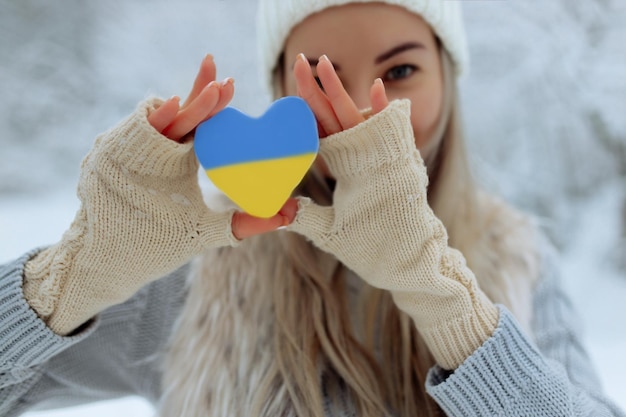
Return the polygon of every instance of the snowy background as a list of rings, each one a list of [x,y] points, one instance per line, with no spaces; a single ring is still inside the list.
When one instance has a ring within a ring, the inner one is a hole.
[[[626,409],[626,325],[626,185],[626,4],[625,0],[547,1],[466,0],[464,5],[472,57],[472,71],[461,83],[467,134],[478,179],[512,203],[536,215],[562,252],[566,286],[583,315],[587,345],[609,396]],[[254,42],[255,0],[150,1],[130,0],[45,2],[41,0],[0,0],[0,246],[0,262],[8,261],[31,248],[56,241],[69,224],[78,205],[74,192],[80,161],[96,136],[132,111],[138,101],[152,93],[165,97],[187,94],[202,56],[212,52],[218,65],[218,78],[233,76],[236,80],[236,94],[233,105],[251,114],[261,114],[268,102],[257,81]],[[31,413],[31,417],[128,415],[151,416],[151,407],[141,399],[128,398],[60,411]]]

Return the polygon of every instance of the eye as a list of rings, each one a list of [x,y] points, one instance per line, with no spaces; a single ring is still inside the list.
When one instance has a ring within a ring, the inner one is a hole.
[[[384,79],[387,81],[394,81],[403,79],[408,77],[416,71],[417,67],[413,65],[407,64],[396,66],[392,68],[385,74]]]

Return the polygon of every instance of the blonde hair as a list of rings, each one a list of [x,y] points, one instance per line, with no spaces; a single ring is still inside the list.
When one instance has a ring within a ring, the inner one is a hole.
[[[166,370],[162,415],[198,416],[235,414],[258,416],[324,416],[325,409],[352,407],[358,416],[387,416],[389,411],[398,416],[438,416],[444,414],[425,391],[424,380],[434,361],[410,318],[399,310],[388,293],[363,284],[352,310],[348,309],[347,269],[331,255],[322,252],[300,235],[283,231],[246,240],[239,249],[224,248],[204,257],[190,283],[189,295],[175,332]],[[451,244],[464,254],[481,287],[493,301],[507,305],[527,327],[530,319],[530,295],[537,264],[533,249],[533,229],[526,219],[504,204],[479,191],[472,180],[463,141],[456,89],[449,56],[442,48],[443,71],[446,94],[440,131],[441,145],[428,162],[430,179],[429,203],[447,228]],[[312,170],[295,193],[310,196],[320,204],[332,204],[332,188],[320,174]],[[359,325],[351,321],[355,315],[362,319]]]

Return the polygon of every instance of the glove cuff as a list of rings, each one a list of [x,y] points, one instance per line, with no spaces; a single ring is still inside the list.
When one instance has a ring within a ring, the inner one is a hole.
[[[327,137],[320,142],[320,152],[334,177],[345,177],[358,176],[362,171],[374,169],[382,165],[393,163],[397,160],[411,158],[419,154],[415,146],[413,132],[410,120],[410,101],[406,99],[392,101],[382,112],[376,114],[354,127]]]
[[[472,306],[464,311],[455,311],[449,319],[440,321],[430,327],[424,326],[419,327],[420,333],[436,361],[444,369],[453,370],[457,368],[491,337],[497,325],[499,317],[498,309],[486,296],[482,291],[478,290],[476,294],[472,294]]]
[[[117,126],[98,137],[94,148],[98,148],[117,165],[122,166],[130,171],[141,175],[152,176],[179,177],[198,171],[198,163],[193,152],[193,142],[179,143],[169,139],[158,132],[150,125],[147,118],[150,113],[163,103],[160,99],[152,98],[140,103],[135,112],[121,122]]]

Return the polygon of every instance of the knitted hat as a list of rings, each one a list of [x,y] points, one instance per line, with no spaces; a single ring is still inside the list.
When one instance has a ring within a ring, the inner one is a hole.
[[[455,65],[455,71],[458,76],[468,69],[469,57],[461,11],[460,0],[260,0],[258,7],[257,24],[257,39],[261,74],[264,84],[268,87],[268,91],[272,90],[272,74],[280,54],[283,50],[285,41],[292,29],[310,15],[330,7],[354,3],[382,2],[403,7],[410,11],[419,15],[430,25],[449,53]]]

